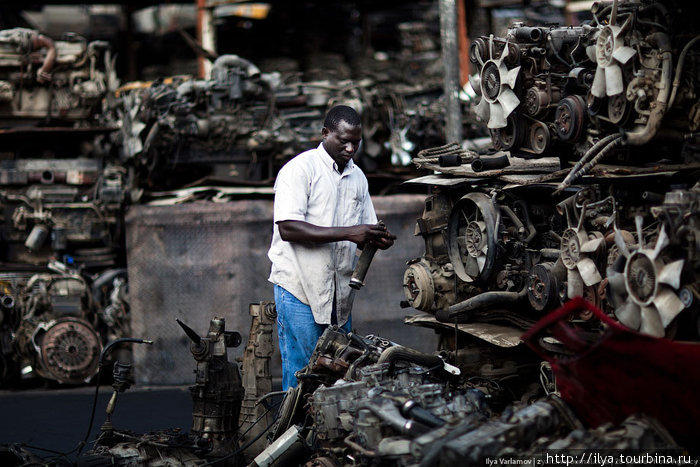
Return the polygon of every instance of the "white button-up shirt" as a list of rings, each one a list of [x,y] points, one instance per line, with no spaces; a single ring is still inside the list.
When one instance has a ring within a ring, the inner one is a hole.
[[[360,224],[373,224],[377,222],[375,211],[369,195],[367,179],[361,169],[350,160],[341,175],[336,164],[321,144],[316,148],[299,154],[282,167],[275,182],[274,217],[273,236],[268,256],[272,263],[269,281],[282,287],[311,308],[315,321],[320,324],[331,324],[334,293],[336,298],[337,324],[341,326],[348,320],[355,292],[348,284],[356,261],[356,244],[348,241],[312,245],[288,242],[281,239],[277,222],[291,220],[304,221],[317,226],[328,227],[352,226]]]

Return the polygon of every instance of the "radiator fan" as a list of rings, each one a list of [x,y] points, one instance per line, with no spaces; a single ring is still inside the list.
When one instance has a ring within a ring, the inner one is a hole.
[[[660,254],[669,243],[669,238],[663,225],[653,248],[643,248],[641,227],[642,219],[639,215],[636,219],[639,248],[631,252],[625,243],[619,230],[615,229],[615,242],[622,255],[607,271],[610,293],[608,298],[615,309],[615,314],[619,321],[628,327],[656,337],[663,337],[668,326],[673,320],[686,306],[677,293],[681,286],[681,276],[685,261],[683,259],[667,262]]]
[[[602,233],[596,231],[589,234],[583,226],[586,208],[584,204],[577,227],[568,227],[563,233],[561,239],[561,259],[567,270],[567,297],[583,296],[584,286],[591,286],[598,283],[602,280],[595,260],[605,243]]]
[[[484,120],[488,120],[487,127],[491,129],[503,128],[507,127],[507,118],[521,102],[513,90],[521,67],[519,65],[509,70],[505,62],[509,54],[510,44],[506,43],[500,56],[496,57],[494,46],[493,35],[490,35],[488,45],[488,60],[484,61],[480,54],[475,55],[481,69],[477,87],[482,98],[476,108],[477,115]]]
[[[487,283],[495,269],[498,258],[497,238],[500,221],[500,214],[497,206],[490,197],[482,193],[472,192],[461,198],[454,206],[451,212],[447,230],[448,254],[456,274],[462,281],[470,283],[478,281]]]
[[[628,23],[625,23],[622,27],[611,25],[605,26],[598,35],[595,46],[590,47],[588,51],[591,59],[598,63],[591,89],[592,95],[599,98],[621,94],[624,90],[624,82],[621,67],[629,62],[636,53],[635,49],[624,45],[624,32]]]

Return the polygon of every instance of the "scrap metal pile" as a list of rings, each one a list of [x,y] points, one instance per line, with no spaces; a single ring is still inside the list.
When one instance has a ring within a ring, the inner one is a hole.
[[[427,253],[411,263],[405,275],[404,288],[409,306],[435,315],[432,324],[497,320],[524,329],[548,311],[578,295],[606,311],[628,327],[653,336],[698,340],[698,289],[700,282],[699,203],[700,135],[698,129],[700,58],[698,27],[670,2],[616,2],[594,6],[594,23],[579,27],[513,27],[506,38],[484,37],[473,41],[472,56],[480,70],[476,87],[482,92],[478,112],[487,119],[496,147],[511,150],[487,156],[448,147],[424,151],[414,163],[443,173],[416,181],[436,187],[417,226],[425,241]]]
[[[144,84],[131,82],[119,88],[109,44],[70,34],[56,41],[34,30],[19,28],[0,31],[0,204],[3,213],[0,223],[0,386],[13,385],[35,376],[65,384],[80,384],[95,377],[100,350],[109,340],[130,335],[124,216],[127,204],[148,201],[146,193],[202,185],[271,185],[278,170],[293,155],[320,143],[320,127],[326,108],[342,101],[361,109],[365,123],[364,168],[370,172],[385,170],[405,177],[415,147],[442,142],[441,80],[434,66],[440,58],[424,27],[412,22],[402,26],[404,48],[393,61],[368,60],[363,69],[370,77],[331,76],[321,81],[310,67],[305,81],[299,71],[262,72],[252,62],[234,55],[221,55],[214,63],[210,79],[175,77]],[[318,66],[347,67],[339,55],[313,61]],[[411,55],[418,46],[421,57]]]
[[[632,2],[598,3],[593,6],[593,23],[572,27],[530,27],[515,23],[504,38],[491,36],[474,39],[469,58],[477,66],[478,74],[471,81],[472,87],[481,98],[476,111],[486,121],[496,148],[510,150],[520,155],[554,155],[583,164],[594,164],[605,158],[627,160],[634,166],[647,161],[644,154],[663,147],[665,157],[675,161],[692,158],[697,142],[691,134],[700,128],[700,105],[697,100],[697,84],[698,66],[696,48],[697,25],[682,14],[682,2]],[[586,174],[590,168],[577,167],[571,175],[574,179]],[[612,151],[617,147],[634,148],[644,146],[641,151]],[[598,146],[590,144],[599,140],[605,141]],[[653,153],[654,160],[662,159]]]
[[[190,350],[196,362],[196,383],[190,388],[193,401],[191,433],[168,429],[141,435],[116,428],[111,420],[117,396],[132,385],[130,365],[114,364],[113,398],[108,405],[106,419],[92,448],[76,460],[78,465],[128,465],[164,462],[174,466],[219,465],[260,467],[274,465],[335,466],[373,465],[380,466],[484,465],[488,460],[511,459],[513,463],[534,462],[552,465],[583,449],[602,455],[629,452],[678,460],[684,452],[671,433],[654,418],[640,414],[624,414],[620,419],[591,426],[566,402],[553,392],[550,368],[542,368],[540,383],[531,378],[509,378],[494,370],[490,378],[477,376],[464,348],[461,362],[452,352],[426,354],[373,335],[361,336],[329,327],[320,338],[308,365],[297,373],[299,385],[286,392],[276,418],[272,420],[270,400],[280,393],[263,393],[269,390],[269,359],[272,352],[271,335],[275,318],[274,304],[251,304],[252,327],[241,369],[229,361],[227,348],[240,344],[240,334],[226,330],[222,318],[212,318],[207,336],[201,337],[183,323],[179,323],[192,342]],[[17,446],[11,448],[17,466],[42,461]],[[693,397],[686,401],[672,400],[684,409],[693,404]],[[698,364],[700,354],[696,350],[694,360],[682,364]],[[544,385],[532,393],[531,385]],[[598,407],[591,407],[587,413],[597,413]],[[547,397],[535,395],[549,391]]]
[[[486,377],[462,370],[468,367],[449,353],[425,354],[372,335],[363,337],[329,328],[323,334],[307,367],[296,374],[300,385],[288,391],[273,430],[274,443],[254,458],[253,466],[282,465],[326,466],[355,465],[483,465],[489,460],[506,459],[555,464],[545,456],[583,448],[608,449],[679,450],[671,435],[654,419],[638,415],[628,416],[618,423],[609,423],[593,428],[585,424],[566,402],[554,394],[536,399],[537,393],[523,392],[515,388],[536,381],[525,377],[506,378],[506,371]]]
[[[151,191],[168,190],[195,184],[220,184],[271,185],[280,167],[294,155],[320,143],[320,126],[326,111],[333,105],[343,103],[356,107],[363,116],[363,156],[357,161],[371,174],[380,171],[402,175],[419,145],[442,144],[443,122],[440,80],[428,77],[423,83],[390,82],[385,75],[384,82],[369,78],[303,81],[298,73],[263,72],[250,61],[234,55],[223,55],[214,62],[211,79],[205,80],[178,77],[154,82],[147,86],[127,85],[118,91],[118,96],[103,115],[104,120],[120,128],[109,143],[118,152],[117,159],[134,170],[133,186]]]
[[[93,140],[111,130],[101,125],[96,117],[109,90],[114,88],[113,63],[106,42],[89,42],[73,34],[57,42],[33,30],[17,28],[0,32],[0,140],[3,148],[0,163],[0,199],[2,208],[0,268],[0,385],[19,383],[19,379],[39,376],[47,380],[71,384],[85,383],[95,375],[101,346],[111,339],[129,334],[128,308],[122,239],[122,214],[125,198],[125,169],[100,157]]]
[[[453,144],[424,150],[413,160],[418,167],[439,172],[413,181],[433,188],[415,231],[425,240],[425,254],[410,261],[404,277],[405,304],[425,313],[405,318],[408,324],[433,328],[441,335],[437,354],[425,354],[370,336],[346,335],[329,328],[321,339],[308,366],[297,374],[300,386],[287,392],[274,433],[275,442],[257,457],[253,465],[296,464],[311,466],[360,465],[482,465],[487,458],[533,459],[564,449],[672,449],[691,440],[697,418],[691,389],[699,383],[695,366],[699,356],[700,191],[698,172],[700,159],[698,126],[700,61],[698,27],[676,2],[639,2],[596,3],[593,23],[577,27],[512,27],[505,38],[483,37],[473,41],[471,56],[480,73],[472,83],[481,98],[477,111],[490,129],[496,152],[478,154]],[[638,381],[655,381],[649,388],[639,388]],[[672,403],[657,395],[673,392]]]
[[[578,449],[681,453],[679,444],[691,450],[700,417],[694,392],[700,382],[699,320],[700,224],[699,148],[700,35],[687,6],[674,2],[617,2],[593,5],[593,23],[575,28],[514,26],[505,38],[483,37],[473,42],[471,57],[479,69],[479,79],[472,83],[482,97],[477,111],[487,123],[497,150],[496,154],[477,154],[454,144],[423,150],[412,160],[420,168],[440,172],[413,181],[433,188],[415,232],[425,240],[425,254],[410,261],[404,277],[405,305],[423,313],[405,318],[408,324],[435,328],[441,339],[436,353],[422,353],[374,335],[345,334],[330,326],[322,335],[307,367],[297,373],[299,385],[286,393],[275,422],[264,427],[266,414],[253,411],[250,398],[244,406],[238,369],[226,361],[226,347],[233,339],[224,332],[223,320],[214,320],[207,339],[188,333],[197,365],[192,437],[176,433],[137,435],[120,432],[106,422],[89,460],[115,466],[166,459],[173,465],[221,464],[334,466],[341,465],[481,465],[490,458],[557,463],[548,457]],[[174,111],[200,90],[213,99],[217,85],[193,82],[181,89],[152,87],[154,104],[162,97],[163,111],[150,123],[160,136],[187,128],[191,137],[200,131],[199,123]],[[251,329],[251,340],[258,339],[244,359],[243,381],[265,374],[265,367],[252,364],[257,356],[268,360],[272,342]],[[222,68],[222,83],[240,77],[241,98],[249,88],[262,110],[266,101],[254,89],[266,89],[254,74],[242,73],[237,60]],[[274,315],[268,307],[254,316],[271,330]],[[158,141],[141,141],[143,148],[156,148]],[[269,431],[269,447],[257,443]],[[248,410],[243,424],[238,425],[241,408]],[[249,144],[254,135],[248,132],[242,140]]]

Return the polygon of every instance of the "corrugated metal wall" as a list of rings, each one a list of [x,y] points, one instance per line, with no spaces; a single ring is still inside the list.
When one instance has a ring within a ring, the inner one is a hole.
[[[193,382],[194,361],[189,352],[189,342],[175,321],[179,318],[202,335],[206,334],[210,319],[215,316],[225,317],[228,330],[240,331],[246,343],[250,322],[248,303],[273,300],[272,285],[267,281],[270,265],[267,255],[272,231],[272,200],[243,200],[222,204],[202,202],[171,206],[132,206],[127,215],[127,255],[129,278],[133,336],[154,339],[154,346],[134,346],[134,358],[137,384],[188,384]],[[403,326],[403,316],[411,311],[399,308],[399,303],[403,298],[402,279],[406,261],[423,253],[422,239],[413,235],[416,219],[422,214],[424,195],[395,195],[373,198],[378,215],[399,238],[390,250],[378,252],[366,279],[366,286],[357,293],[353,315],[353,326],[360,334],[376,334],[425,351],[435,350],[436,339],[431,330]],[[280,374],[279,354],[273,357],[273,376]],[[242,348],[230,349],[229,359],[242,354]]]

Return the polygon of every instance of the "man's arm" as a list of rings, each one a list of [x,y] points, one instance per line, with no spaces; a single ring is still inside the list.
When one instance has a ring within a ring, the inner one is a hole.
[[[369,242],[371,242],[382,249],[388,248],[396,237],[389,232],[386,227],[380,224],[362,224],[354,226],[342,227],[322,227],[302,221],[290,220],[285,221],[281,221],[277,223],[282,240],[290,242],[312,244],[318,244],[342,241],[351,241],[361,246]]]

